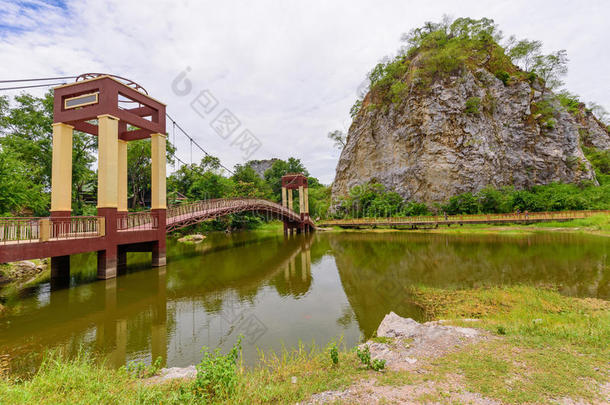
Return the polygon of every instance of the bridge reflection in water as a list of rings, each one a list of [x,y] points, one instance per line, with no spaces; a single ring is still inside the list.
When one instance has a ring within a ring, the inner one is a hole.
[[[313,235],[276,236],[261,238],[214,235],[223,241],[193,247],[170,244],[171,262],[165,267],[149,269],[145,255],[137,253],[126,275],[117,278],[80,284],[67,289],[64,284],[45,284],[29,291],[33,296],[24,300],[20,313],[0,319],[0,355],[9,355],[12,370],[21,373],[35,370],[45,349],[59,346],[68,355],[75,356],[80,349],[92,353],[117,368],[134,359],[149,363],[160,356],[163,365],[167,364],[169,352],[172,356],[172,365],[191,365],[199,357],[201,346],[230,346],[239,335],[244,335],[245,345],[259,345],[263,336],[271,342],[269,330],[272,326],[252,305],[258,296],[277,296],[295,299],[307,293],[312,281],[310,248]],[[76,258],[93,265],[90,255]],[[251,361],[256,357],[256,350],[251,350]]]

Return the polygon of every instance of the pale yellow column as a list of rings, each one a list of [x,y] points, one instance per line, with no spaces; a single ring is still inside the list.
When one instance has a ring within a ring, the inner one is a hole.
[[[98,201],[97,208],[117,208],[118,204],[118,128],[119,118],[106,114],[98,116]]]
[[[128,180],[127,175],[127,141],[119,139],[118,142],[118,163],[117,170],[118,176],[117,180],[118,186],[118,212],[128,212],[127,195]]]
[[[63,123],[54,123],[52,126],[53,130],[52,151],[52,167],[51,190],[51,211],[71,211],[72,170],[72,149],[73,127]]]
[[[303,186],[299,186],[299,190],[298,188],[299,194],[299,213],[303,213],[304,211],[304,197]]]
[[[304,188],[304,199],[305,213],[309,213],[308,195],[308,188]]]
[[[288,208],[291,210],[293,210],[293,194],[292,189],[287,189],[288,197]]]
[[[151,154],[152,162],[151,185],[151,209],[166,209],[166,139],[164,134],[151,134]]]
[[[287,207],[287,197],[286,188],[284,187],[281,188],[282,198],[282,205],[283,207]]]

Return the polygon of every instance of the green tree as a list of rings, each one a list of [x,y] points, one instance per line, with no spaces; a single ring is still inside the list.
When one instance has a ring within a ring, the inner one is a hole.
[[[507,47],[507,54],[515,64],[519,65],[526,71],[531,71],[534,65],[535,60],[541,53],[542,45],[542,41],[523,39],[514,44]],[[510,40],[514,40],[513,36]]]
[[[146,194],[150,192],[151,188],[151,167],[152,163],[151,156],[151,144],[150,139],[142,139],[140,140],[130,141],[127,148],[128,160],[127,164],[128,188],[131,192],[132,208],[140,207],[144,207]],[[168,141],[166,147],[167,162],[172,165],[176,148]]]
[[[339,149],[341,150],[345,147],[346,143],[346,135],[340,130],[334,130],[336,131],[329,132],[327,136],[328,138],[334,142],[334,146]]]
[[[15,215],[21,215],[31,209],[36,216],[46,215],[48,211],[49,195],[43,192],[43,185],[36,182],[28,166],[21,161],[15,158],[9,153],[0,149],[0,216]]]
[[[53,94],[50,90],[44,97],[36,97],[25,93],[14,97],[12,108],[7,97],[0,97],[0,147],[27,168],[30,178],[37,184],[41,185],[43,193],[49,193],[51,184],[52,146]],[[80,214],[83,209],[82,195],[84,187],[95,182],[95,174],[91,168],[97,148],[97,137],[75,131],[73,138],[72,179],[73,190],[72,195],[74,214]]]
[[[290,173],[301,173],[309,177],[309,173],[300,160],[292,157],[291,157],[286,161],[279,159],[274,162],[270,169],[267,170],[264,174],[265,180],[271,188],[273,199],[278,202],[281,198],[281,177]],[[310,188],[311,184],[309,184]]]
[[[568,70],[567,66],[568,60],[566,50],[561,50],[548,55],[537,55],[534,59],[532,70],[535,73],[543,80],[545,88],[552,90],[558,88],[564,84],[561,78],[567,74]]]
[[[237,197],[245,197],[268,198],[271,196],[271,188],[254,170],[250,165],[241,165],[237,164],[234,169],[234,173],[231,178],[235,184],[233,191],[232,196]]]

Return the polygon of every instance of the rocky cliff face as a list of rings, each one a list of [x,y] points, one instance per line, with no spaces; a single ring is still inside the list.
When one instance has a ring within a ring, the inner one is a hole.
[[[582,108],[581,114],[570,114],[548,91],[544,94],[540,85],[524,81],[506,84],[483,68],[475,71],[467,70],[461,74],[433,82],[425,91],[410,88],[400,102],[382,106],[374,106],[375,96],[369,93],[365,98],[361,109],[350,128],[346,144],[338,163],[332,190],[333,198],[346,195],[351,187],[371,181],[376,181],[397,192],[407,199],[420,202],[443,202],[453,195],[465,192],[476,192],[487,186],[514,185],[517,189],[555,182],[567,182],[596,181],[594,171],[583,154],[581,143],[603,149],[610,149],[610,137],[606,128]],[[552,107],[552,117],[541,115],[541,104]],[[467,103],[475,104],[478,98],[480,105],[468,108]]]
[[[252,160],[247,162],[247,165],[251,167],[257,174],[260,177],[264,179],[264,173],[273,166],[273,162],[274,163],[280,159],[274,158],[270,159],[262,160]]]

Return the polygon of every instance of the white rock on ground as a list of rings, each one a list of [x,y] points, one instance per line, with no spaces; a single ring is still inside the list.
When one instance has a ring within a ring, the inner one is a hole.
[[[178,367],[165,368],[161,369],[160,373],[159,378],[163,380],[178,379],[186,379],[195,378],[197,373],[196,367],[193,365],[186,367],[182,368]]]

